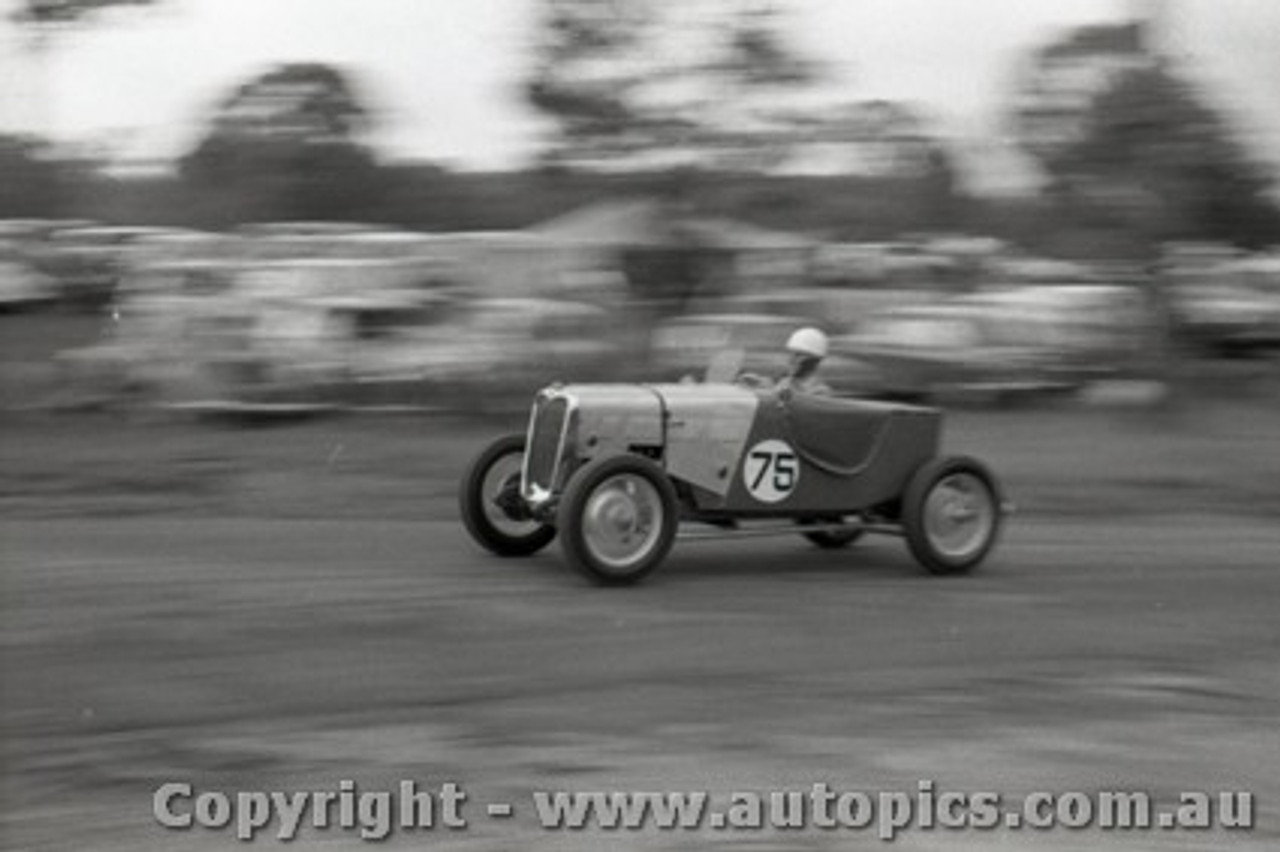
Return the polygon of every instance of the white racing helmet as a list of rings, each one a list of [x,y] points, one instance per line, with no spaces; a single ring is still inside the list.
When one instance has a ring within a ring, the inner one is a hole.
[[[824,358],[828,355],[829,344],[827,336],[819,329],[812,327],[803,327],[792,333],[786,344],[786,348],[789,352],[801,354],[820,359]]]

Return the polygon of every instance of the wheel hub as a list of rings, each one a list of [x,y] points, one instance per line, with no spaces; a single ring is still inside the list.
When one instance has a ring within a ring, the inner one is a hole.
[[[609,565],[621,567],[640,561],[656,543],[659,531],[656,523],[658,496],[652,485],[636,477],[625,475],[608,480],[600,485],[588,501],[584,517],[584,533],[588,545],[597,558]]]
[[[493,500],[494,505],[498,507],[509,520],[520,522],[532,520],[532,516],[527,505],[520,495],[520,474],[513,474],[504,482]]]
[[[539,524],[532,516],[519,494],[521,474],[521,455],[513,454],[496,460],[487,472],[481,487],[484,494],[489,495],[483,505],[484,513],[490,524],[508,536],[517,537],[529,534],[538,528]]]
[[[926,502],[926,529],[935,547],[948,556],[963,558],[976,551],[984,545],[995,523],[994,499],[980,481],[968,474],[956,474],[939,481]]]
[[[943,511],[946,520],[958,525],[974,520],[978,515],[977,509],[966,499],[960,497],[949,500]]]

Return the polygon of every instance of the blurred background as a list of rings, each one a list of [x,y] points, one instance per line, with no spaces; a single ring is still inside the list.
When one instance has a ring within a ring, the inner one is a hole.
[[[0,679],[0,845],[17,849],[218,848],[228,835],[161,833],[145,811],[155,786],[177,777],[208,789],[332,789],[340,777],[391,790],[400,778],[449,781],[518,803],[532,787],[628,789],[914,788],[925,777],[955,789],[1247,789],[1274,805],[1280,532],[1280,5],[1264,0],[684,0],[0,0]],[[823,376],[839,393],[946,405],[948,448],[988,459],[1021,509],[989,567],[958,584],[920,578],[897,540],[824,554],[795,541],[680,547],[652,583],[619,596],[584,587],[552,551],[520,565],[477,554],[457,522],[456,484],[468,457],[499,432],[520,429],[534,390],[551,381],[672,380],[702,371],[718,351],[744,349],[752,371],[782,370],[784,339],[799,324],[820,324],[833,339]],[[593,848],[596,835],[526,834],[524,848]],[[511,848],[501,824],[452,839],[469,848]],[[1230,837],[1235,849],[1275,849],[1280,827]],[[1016,848],[1078,848],[1079,834],[1039,833]],[[1143,848],[1192,849],[1169,833],[1135,838]],[[988,837],[955,835],[949,848],[987,848]],[[899,847],[935,849],[936,835],[915,835]]]
[[[464,11],[398,3],[353,21],[349,3],[7,0],[0,94],[0,248],[8,406],[133,405],[255,409],[378,405],[451,408],[527,394],[550,379],[677,378],[726,345],[776,353],[790,326],[817,321],[838,340],[830,377],[841,392],[914,398],[998,398],[1087,389],[1104,380],[1155,382],[1139,392],[1159,396],[1173,377],[1196,373],[1183,360],[1268,357],[1280,343],[1280,108],[1274,98],[1276,13],[1267,3],[1098,2],[1050,12],[996,0],[952,6],[701,1],[663,10],[644,3],[495,0]]]

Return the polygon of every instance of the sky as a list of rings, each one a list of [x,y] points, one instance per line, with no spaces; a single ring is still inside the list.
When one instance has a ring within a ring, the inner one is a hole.
[[[0,130],[50,128],[56,139],[101,146],[123,159],[173,158],[195,144],[215,103],[237,84],[282,61],[323,61],[346,67],[379,122],[372,141],[389,157],[432,161],[470,169],[518,167],[536,150],[548,126],[521,100],[519,86],[533,59],[532,40],[539,0],[163,0],[154,8],[126,8],[101,15],[92,26],[57,36],[39,61],[6,15],[18,0],[0,0]],[[933,120],[941,134],[967,146],[982,147],[1001,135],[1003,114],[1023,57],[1067,26],[1117,20],[1157,2],[1164,8],[1163,45],[1201,79],[1263,157],[1280,166],[1280,6],[1275,0],[886,0],[781,0],[791,17],[793,42],[828,66],[830,84],[853,99],[886,98],[913,101]]]

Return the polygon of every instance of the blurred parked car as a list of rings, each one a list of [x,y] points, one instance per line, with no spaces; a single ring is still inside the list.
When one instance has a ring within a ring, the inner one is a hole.
[[[622,351],[618,331],[610,311],[587,303],[554,299],[513,297],[476,299],[467,303],[457,320],[457,344],[449,363],[439,365],[439,377],[455,381],[471,381],[479,384],[515,388],[555,380],[591,380],[608,374]]]
[[[127,399],[186,400],[233,396],[265,380],[263,362],[253,346],[253,331],[259,319],[259,306],[241,295],[236,286],[239,265],[230,262],[185,260],[149,264],[137,268],[121,280],[104,319],[101,340],[93,345],[65,351],[58,357],[70,385],[81,395]]]
[[[1048,353],[1046,371],[1059,382],[1073,384],[1110,376],[1124,369],[1148,346],[1152,321],[1143,291],[1135,286],[1116,284],[1064,284],[1020,286],[995,289],[956,298],[955,304],[973,307],[980,318],[984,338],[994,344],[1033,349]]]
[[[59,297],[56,282],[48,276],[41,273],[16,255],[8,254],[0,247],[0,310],[5,312],[21,310],[52,303]]]
[[[856,332],[833,339],[833,351],[872,365],[878,373],[879,392],[884,396],[906,399],[930,399],[950,397],[997,397],[1062,388],[1070,385],[1053,375],[1054,350],[1048,346],[1006,341],[996,331],[1000,321],[979,305],[955,303],[888,310],[865,320]]]
[[[895,289],[935,290],[953,283],[957,264],[951,255],[915,242],[897,242],[827,243],[814,253],[811,270],[814,281],[823,286],[846,286]]]
[[[606,312],[589,305],[545,299],[466,299],[447,293],[404,288],[350,296],[327,295],[300,300],[275,300],[266,304],[254,334],[256,350],[266,355],[278,382],[328,387],[331,396],[355,402],[442,404],[464,402],[497,391],[525,389],[559,375],[593,376],[609,367],[618,351]]]
[[[45,269],[57,280],[61,299],[69,304],[97,309],[110,301],[118,284],[142,253],[140,247],[156,240],[166,240],[199,232],[178,228],[135,226],[94,226],[63,229],[50,236],[42,259]]]
[[[259,332],[266,346],[272,351],[282,371],[292,374],[325,374],[330,381],[361,383],[418,383],[433,377],[441,364],[449,362],[457,348],[457,330],[453,323],[460,309],[456,300],[447,295],[404,290],[356,296],[329,296],[276,305]]]
[[[1273,254],[1229,259],[1206,267],[1181,268],[1171,271],[1174,314],[1178,332],[1183,340],[1199,348],[1222,354],[1237,354],[1280,349],[1280,255]]]
[[[710,381],[730,381],[739,373],[752,373],[763,376],[780,377],[787,373],[789,356],[784,346],[790,334],[800,327],[815,323],[806,317],[771,314],[699,314],[675,318],[656,326],[651,337],[651,378],[657,380],[706,379]],[[843,353],[833,353],[821,363],[820,376],[838,395],[867,395],[881,390],[877,372],[860,360]]]
[[[695,302],[688,314],[735,314],[777,317],[820,326],[831,333],[839,334],[851,331],[865,318],[888,309],[934,303],[939,296],[927,290],[907,288],[837,286],[798,286],[779,289],[775,292],[728,296]]]

